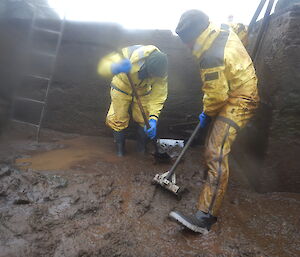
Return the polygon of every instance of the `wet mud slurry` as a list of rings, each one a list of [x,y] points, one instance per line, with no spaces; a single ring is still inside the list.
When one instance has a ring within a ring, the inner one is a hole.
[[[155,174],[167,171],[170,166],[165,164],[154,164],[151,156],[136,156],[134,141],[128,141],[126,158],[117,158],[114,154],[114,146],[111,138],[74,136],[68,137],[60,134],[55,141],[49,139],[37,144],[28,139],[2,138],[0,150],[1,167],[0,176],[0,256],[111,256],[269,256],[300,256],[300,194],[278,193],[258,194],[253,191],[241,173],[232,168],[229,186],[218,222],[207,236],[203,236],[189,232],[168,219],[168,214],[172,209],[182,210],[189,214],[195,211],[195,205],[203,181],[202,148],[192,148],[184,161],[178,168],[178,184],[186,187],[188,191],[180,201],[170,194],[150,184]]]

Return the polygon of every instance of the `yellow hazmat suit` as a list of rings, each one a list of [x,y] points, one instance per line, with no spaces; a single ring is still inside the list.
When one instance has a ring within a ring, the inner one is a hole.
[[[131,105],[133,119],[141,126],[144,126],[144,122],[143,118],[133,94],[131,87],[126,74],[122,73],[114,76],[111,71],[111,65],[118,62],[125,57],[129,59],[132,64],[131,70],[129,74],[136,88],[147,116],[152,119],[158,120],[160,113],[167,98],[167,75],[164,77],[152,77],[143,79],[139,79],[139,71],[145,64],[145,60],[153,51],[160,51],[157,47],[150,45],[145,46],[140,45],[136,45],[128,47],[122,49],[123,57],[118,53],[112,53],[106,56],[99,62],[98,69],[99,74],[106,77],[113,77],[111,83],[111,103],[105,123],[115,131],[121,131],[128,127],[130,117],[128,112]]]
[[[237,35],[230,30],[228,25],[222,25],[220,28],[210,23],[207,29],[198,36],[193,47],[193,54],[198,59],[200,67],[200,73],[203,83],[203,111],[209,116],[213,117],[213,122],[207,143],[206,152],[206,160],[208,168],[208,177],[203,189],[200,194],[198,208],[202,211],[217,216],[227,185],[229,173],[228,162],[228,156],[232,144],[239,130],[244,127],[252,116],[254,111],[257,107],[259,99],[257,91],[257,79],[252,61],[243,45]]]
[[[244,46],[247,47],[248,45],[248,34],[247,36],[248,31],[248,27],[241,23],[230,23],[229,25],[232,29],[237,35],[240,39]]]

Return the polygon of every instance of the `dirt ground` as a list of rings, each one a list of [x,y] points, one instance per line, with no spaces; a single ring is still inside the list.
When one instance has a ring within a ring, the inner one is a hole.
[[[203,179],[204,169],[201,165],[202,147],[191,148],[184,161],[179,167],[178,184],[186,187],[189,191],[179,200],[171,194],[151,185],[151,181],[155,174],[167,171],[170,165],[166,164],[155,164],[151,156],[136,156],[134,141],[127,141],[127,157],[119,158],[114,155],[114,146],[111,138],[93,137],[64,134],[48,131],[39,145],[31,138],[12,133],[3,135],[0,140],[0,257],[25,256],[68,256],[72,257],[103,256],[216,256],[300,256],[300,194],[276,193],[258,194],[253,191],[239,167],[232,161],[230,182],[218,222],[207,236],[203,236],[189,232],[167,218],[169,212],[174,209],[191,213],[195,211],[195,206]]]

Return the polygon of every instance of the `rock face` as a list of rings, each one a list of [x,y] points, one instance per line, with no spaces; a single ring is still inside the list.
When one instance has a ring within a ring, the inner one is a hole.
[[[278,1],[275,8],[275,13],[277,13],[283,10],[287,9],[296,4],[300,4],[300,0],[278,0]]]
[[[277,4],[278,11],[274,13],[260,53],[256,68],[260,79],[260,92],[262,103],[262,111],[259,115],[261,120],[266,119],[270,125],[264,129],[268,129],[264,134],[268,135],[268,140],[265,154],[263,170],[263,175],[261,179],[260,189],[264,191],[271,191],[275,190],[280,191],[288,190],[294,192],[299,192],[300,188],[300,176],[299,172],[300,162],[298,155],[300,148],[300,89],[299,85],[300,75],[300,38],[299,34],[300,28],[300,4],[291,6],[287,9],[281,11]],[[288,1],[282,1],[279,3]]]
[[[189,122],[197,122],[197,116],[201,110],[201,101],[200,82],[196,64],[188,50],[181,43],[170,31],[125,31],[117,25],[113,24],[85,23],[67,22],[49,96],[44,126],[48,128],[68,132],[92,135],[111,135],[111,131],[105,125],[105,117],[110,103],[109,88],[110,82],[98,76],[96,71],[98,62],[103,56],[119,47],[135,44],[154,44],[169,55],[169,96],[160,118],[159,133],[160,137],[179,137],[179,134],[170,134],[169,129],[170,125]],[[299,192],[300,179],[297,170],[300,166],[299,159],[296,155],[299,149],[299,79],[300,41],[299,37],[300,19],[299,4],[274,13],[256,66],[260,82],[259,87],[262,103],[255,120],[248,125],[238,138],[233,148],[233,158],[240,160],[241,169],[246,173],[258,191],[286,191]],[[19,75],[22,70],[18,65],[23,62],[22,51],[29,24],[21,20],[10,20],[0,22],[2,38],[0,50],[5,62],[1,63],[0,75],[5,83],[1,83],[0,101],[5,101],[5,107],[0,106],[2,110],[1,119],[8,113],[13,89],[22,80]],[[31,82],[27,87],[23,86],[18,92],[30,97],[39,99],[43,94],[43,90],[37,90]],[[36,47],[53,45],[54,39],[44,39],[45,43],[40,43]],[[129,134],[134,135],[134,126],[130,127]],[[189,130],[193,129],[195,125],[188,125]],[[46,72],[40,64],[41,72]]]

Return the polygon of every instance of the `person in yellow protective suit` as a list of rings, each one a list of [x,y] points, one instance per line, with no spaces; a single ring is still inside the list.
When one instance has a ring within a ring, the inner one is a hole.
[[[248,26],[245,25],[241,23],[230,23],[229,25],[232,29],[237,35],[240,39],[244,46],[247,47],[248,45],[248,34],[247,36],[248,30]]]
[[[137,136],[137,148],[138,152],[145,153],[147,136],[151,139],[156,138],[156,131],[157,123],[160,113],[167,98],[167,56],[159,50],[156,46],[150,45],[134,45],[121,49],[122,53],[115,52],[108,55],[101,59],[98,66],[98,73],[105,77],[112,77],[111,86],[111,103],[106,120],[106,124],[112,129],[117,147],[117,156],[123,156],[125,152],[125,130],[128,126],[130,117],[129,112],[129,108],[131,108],[133,120],[139,124]],[[146,114],[149,119],[150,129],[145,128],[144,120],[135,98],[129,81],[127,75],[129,75],[136,89],[141,101],[143,107]]]
[[[178,211],[173,211],[168,215],[179,223],[196,232],[203,233],[207,233],[213,224],[217,221],[217,217],[227,185],[229,173],[228,160],[228,156],[232,144],[239,130],[243,128],[252,116],[258,105],[259,99],[257,91],[257,79],[252,61],[237,35],[230,30],[227,25],[217,26],[210,22],[206,14],[198,10],[189,10],[182,15],[176,29],[176,32],[184,43],[191,49],[194,56],[196,57],[201,77],[203,83],[202,90],[204,94],[203,99],[203,112],[199,115],[200,125],[203,128],[210,123],[210,132],[207,139],[205,155],[208,172],[207,179],[200,194],[196,213],[191,216],[185,215]]]
[[[233,15],[230,15],[228,18],[228,23],[231,28],[237,35],[240,39],[245,47],[249,46],[248,45],[248,26],[245,25],[241,23],[234,23],[233,20]]]

